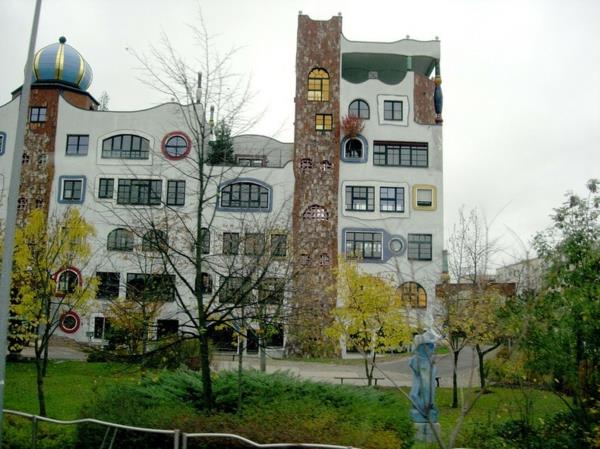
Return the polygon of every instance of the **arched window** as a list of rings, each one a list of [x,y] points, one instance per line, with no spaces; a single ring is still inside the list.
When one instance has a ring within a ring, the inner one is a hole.
[[[427,308],[427,295],[425,289],[419,284],[415,282],[405,282],[400,287],[400,294],[404,303],[405,304],[413,308]]]
[[[319,220],[328,220],[329,214],[325,208],[319,205],[315,204],[308,207],[304,212],[302,216],[304,219]]]
[[[363,159],[363,144],[361,140],[356,138],[351,138],[346,141],[344,149],[344,159]]]
[[[364,119],[370,119],[370,111],[369,106],[367,102],[363,100],[358,99],[351,102],[349,106],[349,115],[358,117]]]
[[[102,148],[102,158],[131,159],[149,159],[149,140],[137,135],[127,134],[122,134],[109,137],[103,141]]]
[[[79,275],[75,270],[67,269],[59,273],[57,280],[57,294],[62,295],[70,294],[74,292],[79,283]]]
[[[316,68],[309,73],[308,82],[308,101],[329,101],[329,74],[324,69]]]
[[[150,230],[143,235],[142,242],[142,251],[164,252],[167,247],[167,238],[166,233],[160,230]]]
[[[107,250],[126,251],[133,251],[134,242],[133,233],[126,229],[121,228],[117,228],[112,231],[108,234],[107,243]]]
[[[228,184],[221,188],[220,195],[220,206],[223,208],[241,209],[262,210],[268,210],[270,206],[270,189],[257,183],[249,182],[237,182]]]

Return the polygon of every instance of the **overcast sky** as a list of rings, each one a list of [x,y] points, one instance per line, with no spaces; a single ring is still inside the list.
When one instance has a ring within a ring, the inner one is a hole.
[[[585,181],[600,174],[600,0],[405,1],[213,0],[44,0],[36,49],[56,41],[63,34],[93,68],[94,79],[89,91],[97,98],[106,90],[110,96],[110,110],[132,110],[146,108],[169,100],[139,82],[140,68],[126,48],[142,52],[158,42],[161,29],[167,33],[180,52],[194,57],[196,49],[187,25],[194,25],[199,3],[210,33],[217,34],[220,51],[241,46],[235,60],[235,71],[250,75],[256,96],[253,108],[266,112],[254,131],[286,141],[293,140],[296,30],[298,10],[320,20],[342,12],[344,35],[350,40],[393,41],[406,37],[425,40],[440,36],[444,101],[444,201],[446,230],[450,230],[458,209],[479,207],[493,224],[492,233],[500,238],[506,253],[497,255],[497,263],[510,262],[519,249],[512,233],[528,244],[534,233],[550,224],[549,216],[568,190],[582,192]],[[0,0],[0,25],[3,63],[0,72],[0,104],[10,100],[10,91],[21,85],[35,0]]]

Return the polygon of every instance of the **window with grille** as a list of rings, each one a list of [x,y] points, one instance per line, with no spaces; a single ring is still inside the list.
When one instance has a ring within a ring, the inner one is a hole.
[[[271,255],[275,257],[285,257],[287,254],[287,234],[271,234]]]
[[[355,116],[364,119],[370,119],[370,110],[369,106],[367,102],[363,100],[358,99],[351,102],[349,106],[349,115]]]
[[[112,231],[108,234],[107,241],[107,250],[124,251],[133,251],[134,241],[134,237],[132,232],[126,229],[121,228],[117,228]]]
[[[235,255],[239,254],[240,238],[240,233],[224,232],[223,235],[223,246],[222,253],[225,255]]]
[[[175,275],[166,274],[127,273],[126,298],[130,299],[134,298],[138,302],[155,300],[170,302],[175,300]]]
[[[385,166],[425,167],[428,167],[428,143],[396,142],[378,142],[374,142],[373,159],[374,165]]]
[[[62,189],[61,200],[68,202],[81,202],[83,195],[83,179],[65,179],[62,183]]]
[[[380,187],[380,212],[404,212],[404,187]]]
[[[71,270],[65,270],[59,274],[57,282],[57,293],[64,295],[74,293],[79,283],[79,276],[75,271]]]
[[[162,180],[138,179],[119,179],[118,183],[117,204],[130,205],[161,205],[162,184]]]
[[[320,131],[331,131],[333,122],[332,115],[330,114],[316,114],[315,117],[315,130]]]
[[[167,184],[167,205],[172,206],[181,206],[185,205],[185,192],[186,182],[183,180],[169,180]]]
[[[309,73],[308,82],[308,88],[307,97],[309,101],[329,101],[329,86],[330,78],[328,72],[323,69],[315,68]]]
[[[268,188],[258,184],[249,182],[238,182],[225,185],[220,192],[220,204],[222,208],[246,209],[261,210],[268,210],[270,205],[270,192]]]
[[[30,122],[34,123],[39,122],[45,122],[46,120],[47,112],[47,108],[45,107],[31,107],[30,110]]]
[[[201,227],[201,248],[202,254],[210,254],[211,238],[209,229],[205,227]]]
[[[131,159],[149,159],[149,140],[137,135],[125,134],[113,136],[104,140],[102,146],[102,158]]]
[[[67,135],[66,151],[66,155],[88,155],[89,135]]]
[[[406,282],[401,285],[399,289],[400,290],[400,294],[405,305],[407,305],[413,308],[427,308],[427,295],[425,289],[419,284],[415,282]]]
[[[114,178],[100,178],[99,181],[98,198],[103,199],[112,199],[114,195]]]
[[[142,240],[142,251],[151,252],[157,252],[164,251],[168,248],[167,241],[167,237],[166,233],[160,230],[150,230],[143,235]]]
[[[374,195],[375,187],[361,186],[346,186],[345,191],[345,210],[350,211],[374,211],[375,200]]]
[[[116,272],[97,272],[96,276],[98,279],[98,285],[96,293],[96,297],[99,299],[113,299],[119,296],[120,273]]]
[[[322,220],[329,220],[329,214],[327,210],[323,207],[319,205],[311,205],[306,209],[302,215],[304,219],[315,220],[319,221]]]
[[[345,236],[345,252],[348,257],[356,257],[367,260],[370,259],[382,259],[382,246],[383,236],[381,232],[350,231],[346,231]]]
[[[432,234],[408,234],[408,243],[407,256],[409,260],[432,260]]]
[[[403,120],[403,101],[390,101],[386,100],[384,103],[384,120],[399,121]]]
[[[204,294],[211,294],[213,290],[213,281],[212,276],[208,273],[202,272],[201,275],[201,282],[202,280],[201,289],[201,293]]]
[[[265,238],[264,234],[260,233],[246,233],[244,239],[244,254],[250,256],[260,256],[264,254],[265,248]]]

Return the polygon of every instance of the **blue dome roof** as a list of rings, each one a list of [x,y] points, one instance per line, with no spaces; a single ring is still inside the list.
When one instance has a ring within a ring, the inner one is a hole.
[[[60,82],[74,86],[82,90],[87,90],[91,83],[93,74],[90,66],[74,48],[66,44],[66,38],[60,37],[59,42],[46,46],[37,52],[34,59],[34,81],[45,82]]]

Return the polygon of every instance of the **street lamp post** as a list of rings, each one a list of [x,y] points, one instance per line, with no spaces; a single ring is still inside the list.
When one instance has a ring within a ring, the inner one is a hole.
[[[25,75],[20,97],[19,111],[10,178],[8,189],[6,227],[0,284],[0,446],[2,442],[2,430],[7,349],[8,349],[8,333],[11,277],[13,262],[14,241],[16,226],[17,202],[20,184],[21,172],[21,165],[24,143],[25,132],[28,116],[29,102],[32,79],[34,53],[42,0],[36,0],[28,53],[25,69]]]

